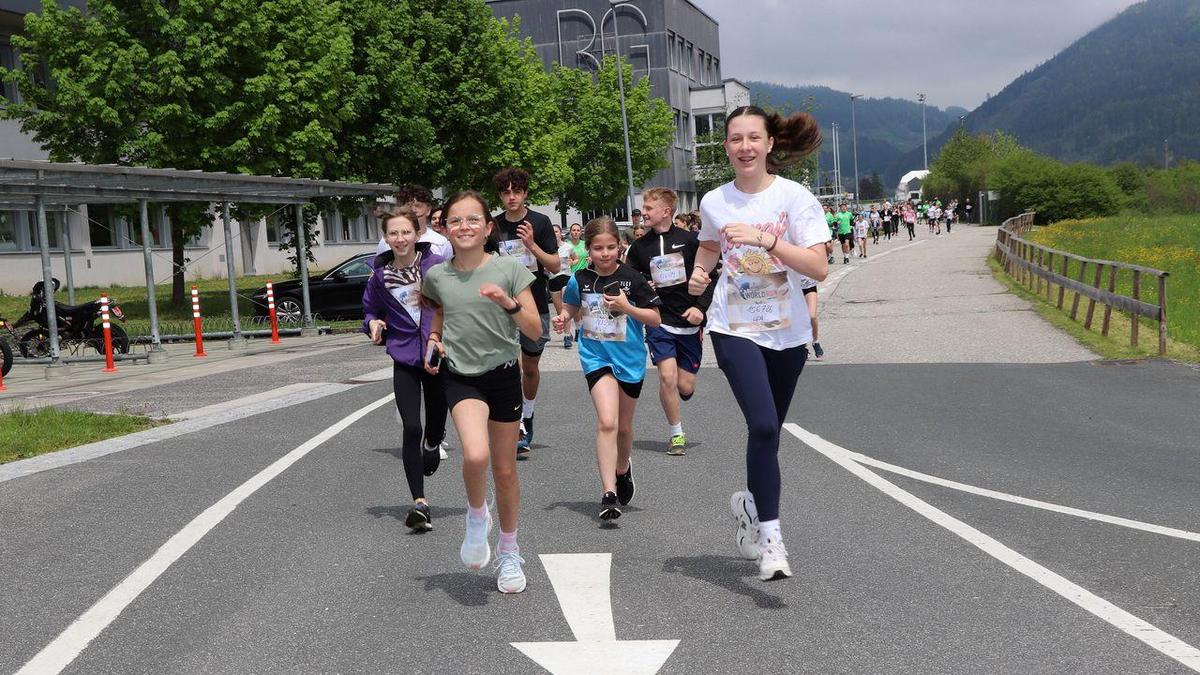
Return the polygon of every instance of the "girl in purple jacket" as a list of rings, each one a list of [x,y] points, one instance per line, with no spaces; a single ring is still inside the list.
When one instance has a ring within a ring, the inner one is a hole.
[[[381,228],[389,249],[374,258],[374,270],[363,296],[364,330],[376,345],[386,345],[387,354],[394,360],[393,380],[396,403],[403,426],[402,458],[405,474],[414,503],[405,520],[406,526],[418,532],[432,530],[430,510],[424,491],[424,477],[434,473],[444,452],[447,410],[441,377],[425,371],[423,348],[429,336],[433,311],[422,306],[420,291],[424,277],[430,268],[445,259],[431,252],[429,242],[418,242],[416,216],[407,206],[390,208],[381,216]],[[423,393],[425,408],[424,448],[421,447],[422,428],[419,417]]]

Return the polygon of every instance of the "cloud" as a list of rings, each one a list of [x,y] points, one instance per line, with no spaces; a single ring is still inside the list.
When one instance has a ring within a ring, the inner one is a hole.
[[[926,92],[931,105],[973,108],[1026,71],[1047,60],[1097,26],[1134,4],[1137,0],[967,0],[691,0],[720,23],[722,75],[747,80],[763,80],[786,84],[819,84],[876,98],[891,96],[913,100],[918,92]]]

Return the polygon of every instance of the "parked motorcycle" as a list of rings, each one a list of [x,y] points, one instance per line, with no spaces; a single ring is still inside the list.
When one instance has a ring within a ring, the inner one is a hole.
[[[101,304],[98,300],[78,305],[67,305],[56,301],[55,306],[60,351],[77,354],[87,347],[100,354],[105,354],[105,347],[101,314]],[[44,357],[49,355],[49,333],[46,301],[43,282],[39,281],[31,289],[30,309],[9,329],[16,335],[15,329],[32,322],[38,326],[20,336],[17,346],[24,357]],[[120,326],[110,321],[110,329],[114,354],[128,354],[130,341],[127,334]],[[125,316],[115,299],[109,298],[110,317],[125,322]],[[53,279],[55,291],[59,286],[59,280]]]

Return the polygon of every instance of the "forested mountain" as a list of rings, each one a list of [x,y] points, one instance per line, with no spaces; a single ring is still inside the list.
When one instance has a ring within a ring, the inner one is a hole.
[[[854,115],[857,128],[859,174],[865,176],[876,170],[884,179],[885,185],[890,188],[896,184],[902,174],[910,170],[922,168],[921,148],[922,140],[921,103],[893,98],[863,98],[855,101]],[[812,101],[813,113],[821,123],[825,141],[821,153],[820,164],[824,172],[832,170],[831,122],[839,125],[844,183],[849,190],[853,182],[852,125],[849,93],[822,86],[789,86],[751,81],[746,84],[750,88],[752,101],[782,110],[803,110]],[[943,109],[926,106],[927,133],[931,142],[945,130],[958,123],[959,117],[967,113],[966,108],[954,107]],[[901,168],[896,164],[899,158],[915,146],[917,150],[916,162]]]
[[[966,117],[965,129],[979,134],[998,129],[1015,136],[1020,144],[1060,160],[1108,164],[1125,160],[1162,167],[1165,138],[1172,158],[1200,159],[1200,0],[1147,0],[1133,6],[1072,44],[1053,58],[1021,76]],[[893,171],[920,161],[921,149],[917,146],[892,164]],[[930,153],[949,139],[952,129],[930,140]]]

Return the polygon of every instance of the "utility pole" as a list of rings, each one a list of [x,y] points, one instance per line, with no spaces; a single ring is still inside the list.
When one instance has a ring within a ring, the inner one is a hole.
[[[919,93],[918,98],[922,108],[922,123],[923,143],[924,165],[924,169],[928,171],[927,133],[926,130],[926,112],[925,108],[926,96],[924,93]]]
[[[852,138],[854,171],[855,205],[857,209],[860,202],[860,194],[861,190],[858,166],[856,125],[855,114],[855,101],[863,95],[850,94],[850,98],[852,115]]]
[[[1168,139],[1164,138],[1164,170],[1169,169],[1169,158]]]
[[[614,34],[614,50],[616,57],[620,99],[620,105],[624,139],[624,146],[627,174],[628,192],[627,196],[628,202],[628,216],[632,223],[632,214],[635,207],[634,194],[634,186],[629,135],[623,79],[623,69],[621,65],[621,58],[619,48],[619,22],[618,11],[621,5],[626,4],[625,0],[609,0],[613,12]]]

